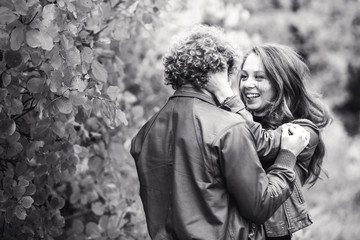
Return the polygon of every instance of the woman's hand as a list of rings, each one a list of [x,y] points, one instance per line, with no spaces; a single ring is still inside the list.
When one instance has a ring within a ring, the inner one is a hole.
[[[212,73],[208,73],[208,81],[204,88],[208,91],[215,96],[219,103],[221,103],[228,97],[230,97],[234,95],[234,93],[232,89],[231,88],[228,76],[227,68],[226,70],[220,72]]]
[[[287,150],[291,152],[296,156],[298,156],[308,144],[310,139],[310,133],[300,126],[300,125],[288,123],[283,125],[282,126],[281,147],[281,149],[283,149]]]

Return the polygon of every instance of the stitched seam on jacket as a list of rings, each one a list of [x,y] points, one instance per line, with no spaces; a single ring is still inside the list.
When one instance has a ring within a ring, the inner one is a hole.
[[[147,137],[149,132],[157,119],[159,114],[160,114],[160,113],[165,107],[169,102],[168,100],[167,103],[157,112],[152,121],[147,128],[143,137],[142,144],[146,139]],[[142,150],[142,146],[141,149],[138,151],[141,152]],[[143,145],[144,144],[140,145],[143,146]],[[172,110],[173,112],[173,109]]]
[[[214,168],[213,169],[212,156],[210,159],[210,163],[211,169],[209,169],[208,165],[206,162],[205,155],[204,150],[205,152],[204,143],[205,142],[201,142],[200,131],[200,130],[195,120],[196,119],[195,108],[195,97],[192,102],[192,107],[193,111],[192,114],[193,118],[192,118],[195,131],[196,138],[200,151],[204,163],[204,167],[209,171],[213,178],[217,181],[217,177],[216,179]]]

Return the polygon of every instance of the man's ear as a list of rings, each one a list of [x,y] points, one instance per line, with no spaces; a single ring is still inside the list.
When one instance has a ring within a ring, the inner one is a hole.
[[[235,94],[240,96],[240,70],[235,71],[237,72],[232,73],[229,77],[229,79],[230,85],[234,93]]]

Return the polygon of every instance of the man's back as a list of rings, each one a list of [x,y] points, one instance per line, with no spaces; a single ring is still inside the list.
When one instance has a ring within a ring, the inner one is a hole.
[[[282,189],[282,193],[276,192],[278,205],[267,202],[270,208],[263,207],[263,199],[271,199],[269,191],[262,189],[268,185],[265,172],[261,179],[257,178],[258,172],[262,171],[260,161],[254,161],[257,157],[251,134],[241,117],[216,107],[214,100],[203,93],[191,87],[182,87],[170,99],[160,112],[149,121],[140,131],[133,141],[131,152],[135,160],[140,182],[140,194],[143,203],[150,235],[154,239],[234,239],[248,239],[249,234],[259,235],[254,239],[260,239],[263,232],[244,218],[260,219],[264,221],[270,216],[268,211],[274,211],[287,196],[290,192],[289,188]],[[231,156],[231,161],[224,161],[227,156],[222,159],[223,149],[232,148],[229,144],[229,140],[240,146],[235,148],[241,150],[232,152],[237,156]],[[284,177],[293,180],[293,172],[289,169],[282,169]],[[234,135],[229,129],[236,129]],[[229,139],[224,143],[223,138]]]
[[[141,194],[147,219],[149,231],[153,239],[223,239],[227,225],[229,210],[235,213],[236,209],[231,209],[227,192],[220,176],[214,176],[212,163],[206,157],[205,144],[211,144],[211,138],[215,137],[220,128],[230,125],[229,121],[221,121],[227,115],[234,115],[231,123],[236,124],[240,120],[235,118],[235,114],[226,112],[203,100],[186,95],[171,98],[161,111],[142,129],[134,143],[134,152],[142,151],[136,159],[136,163],[141,187]],[[206,100],[214,101],[202,94]],[[206,127],[200,124],[206,120]],[[204,140],[204,134],[209,138]]]

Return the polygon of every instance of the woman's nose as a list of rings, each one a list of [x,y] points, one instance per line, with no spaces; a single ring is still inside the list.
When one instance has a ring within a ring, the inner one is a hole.
[[[256,87],[255,82],[253,79],[254,78],[249,77],[247,80],[241,83],[243,86],[243,87],[248,88],[252,88]]]

